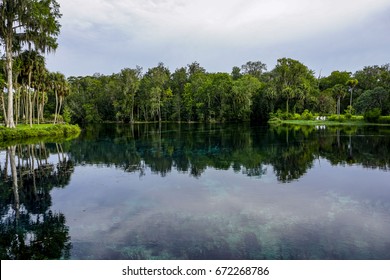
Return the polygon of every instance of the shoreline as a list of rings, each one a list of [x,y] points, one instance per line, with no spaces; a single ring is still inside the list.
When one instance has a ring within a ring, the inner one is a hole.
[[[321,120],[279,120],[277,121],[268,121],[269,126],[270,125],[281,125],[286,124],[295,125],[316,126],[378,126],[389,127],[390,125],[390,124],[382,123],[371,123],[359,120],[357,121],[347,121],[341,122],[339,121]]]

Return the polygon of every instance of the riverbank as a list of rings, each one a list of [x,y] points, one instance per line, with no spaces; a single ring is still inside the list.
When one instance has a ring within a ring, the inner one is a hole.
[[[390,124],[387,119],[389,118],[387,117],[383,117],[383,121],[380,119],[378,120],[382,122],[380,122],[374,123],[365,121],[362,117],[354,117],[356,118],[341,120],[343,121],[325,119],[321,120],[322,119],[308,120],[284,120],[277,118],[273,118],[268,121],[268,124],[273,125],[288,124],[295,125],[318,126],[390,126]]]
[[[5,127],[0,126],[0,142],[10,141],[15,140],[25,140],[33,138],[49,137],[54,138],[63,138],[76,137],[81,131],[78,125],[60,124],[52,125],[54,124],[42,124],[40,125],[34,125],[31,127],[28,125],[18,125],[16,128],[12,129]]]

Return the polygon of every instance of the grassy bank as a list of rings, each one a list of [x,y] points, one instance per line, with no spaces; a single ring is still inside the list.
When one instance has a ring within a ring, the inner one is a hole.
[[[24,140],[34,138],[48,138],[46,137],[55,138],[63,138],[65,139],[70,137],[72,138],[76,136],[80,133],[80,129],[77,125],[59,124],[55,125],[49,124],[43,124],[41,125],[34,125],[31,127],[28,125],[19,125],[14,129],[4,127],[0,126],[0,142],[6,142],[14,140]]]
[[[325,121],[318,120],[320,121],[314,120],[274,120],[267,122],[271,125],[287,124],[296,125],[302,125],[323,126],[321,125],[330,126],[390,126],[390,124],[382,123],[370,123],[363,120],[358,120],[352,121],[354,120],[339,122],[341,121],[335,121],[323,120]]]
[[[299,125],[309,125],[320,126],[324,125],[331,126],[366,126],[370,125],[381,126],[390,126],[390,116],[378,116],[375,120],[367,119],[363,116],[353,115],[332,115],[324,117],[314,116],[310,113],[305,112],[301,115],[297,114],[293,114],[277,113],[272,115],[268,123],[272,125],[286,124]]]

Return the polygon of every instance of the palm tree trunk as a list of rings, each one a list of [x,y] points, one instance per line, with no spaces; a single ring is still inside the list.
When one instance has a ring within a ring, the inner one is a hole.
[[[60,112],[62,107],[63,99],[62,95],[60,95],[59,98],[59,104],[58,111],[58,115],[60,115]]]
[[[33,115],[32,117],[33,109],[32,98],[31,93],[29,88],[29,95],[28,93],[29,99],[29,105],[28,103],[29,107],[29,114],[28,116],[30,127],[32,127],[32,119]]]
[[[10,128],[15,128],[14,119],[14,109],[13,104],[14,100],[13,91],[13,81],[12,70],[13,66],[12,51],[12,37],[8,36],[6,39],[5,45],[6,53],[6,62],[7,78],[8,100],[7,117],[6,122],[6,126]],[[11,35],[12,33],[12,24],[11,26]]]
[[[55,92],[55,96],[56,100],[55,113],[54,120],[54,124],[56,124],[57,119],[58,105],[58,94],[56,89]]]
[[[337,102],[337,115],[340,115],[340,97],[339,95]]]

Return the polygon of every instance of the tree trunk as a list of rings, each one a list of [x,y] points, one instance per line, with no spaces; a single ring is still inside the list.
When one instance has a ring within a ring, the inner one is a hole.
[[[28,103],[29,109],[29,116],[28,114],[29,124],[31,128],[32,126],[32,120],[33,106],[32,102],[31,89],[29,89],[28,94],[29,99],[28,97],[29,105]]]
[[[55,97],[56,101],[55,112],[54,120],[54,124],[56,124],[57,118],[58,104],[58,94],[56,89],[55,92]]]
[[[17,127],[18,123],[20,114],[21,98],[21,87],[19,86],[18,85],[17,94],[15,98],[16,100],[16,106],[15,111],[16,109],[15,116],[15,124]]]
[[[340,115],[340,97],[339,95],[337,102],[337,115]]]
[[[14,111],[13,104],[14,100],[13,91],[13,81],[12,70],[13,66],[12,49],[12,36],[10,39],[9,35],[6,39],[5,45],[6,53],[6,62],[7,78],[8,100],[8,102],[6,126],[10,128],[15,128],[14,119]],[[12,30],[12,25],[11,28]]]
[[[32,98],[33,100],[31,89],[31,78],[32,72],[31,68],[29,68],[28,79],[28,98],[29,104],[28,102],[29,110],[29,115],[28,115],[30,127],[32,127],[33,109]]]
[[[134,121],[134,102],[135,102],[134,98],[134,94],[132,94],[132,101],[131,106],[130,119],[130,123],[132,123],[133,125]]]
[[[5,106],[4,93],[1,93],[1,100],[3,113],[4,119],[5,124],[7,121],[7,116]]]
[[[351,88],[350,91],[351,91],[350,100],[350,112],[352,115],[352,102],[353,88]]]
[[[42,96],[41,111],[42,123],[44,123],[44,113],[45,97],[45,91],[42,91]]]
[[[57,116],[61,115],[60,114],[60,113],[62,106],[63,101],[63,97],[61,94],[59,97],[59,104]]]

